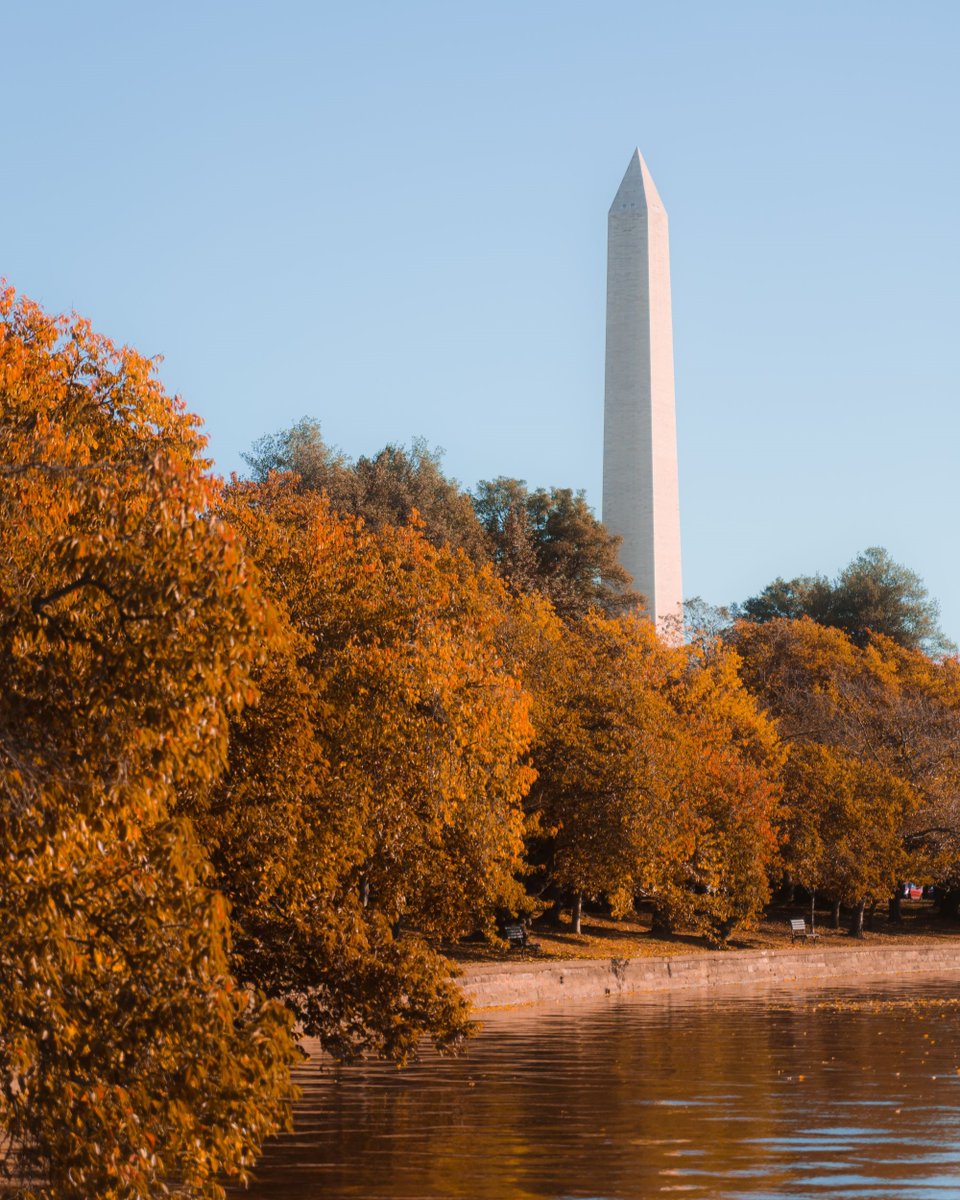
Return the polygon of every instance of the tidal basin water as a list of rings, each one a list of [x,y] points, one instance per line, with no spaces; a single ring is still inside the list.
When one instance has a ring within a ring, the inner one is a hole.
[[[403,1072],[380,1064],[337,1068],[316,1058],[301,1069],[295,1133],[272,1142],[247,1195],[252,1200],[500,1198],[752,1198],[794,1197],[893,1200],[960,1199],[960,980],[917,978],[891,986],[682,994],[484,1015],[484,1029],[463,1057],[448,1059],[429,1053]]]

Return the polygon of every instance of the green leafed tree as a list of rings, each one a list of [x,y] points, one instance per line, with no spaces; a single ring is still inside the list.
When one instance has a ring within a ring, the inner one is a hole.
[[[752,622],[762,622],[784,618],[794,620],[806,616],[821,625],[840,629],[858,646],[863,647],[869,642],[871,633],[885,636],[907,649],[918,649],[937,656],[955,652],[955,647],[945,636],[939,625],[939,607],[915,572],[896,561],[882,547],[871,547],[859,555],[832,580],[820,575],[798,577],[788,581],[778,577],[757,595],[734,607],[734,615]]]
[[[481,481],[474,492],[475,511],[489,540],[498,570],[516,592],[542,592],[565,619],[581,616],[595,606],[610,615],[631,611],[643,601],[631,588],[632,578],[618,560],[620,537],[610,534],[592,511],[583,492],[564,488],[529,490],[524,481],[501,477],[491,481]]]
[[[406,525],[416,513],[426,537],[435,546],[449,545],[463,550],[477,563],[490,556],[486,539],[474,512],[469,495],[443,473],[441,452],[430,448],[425,439],[415,438],[409,448],[390,444],[371,457],[362,456],[354,462],[324,442],[319,423],[306,416],[289,429],[259,438],[245,459],[254,481],[264,482],[272,471],[296,473],[304,490],[325,493],[334,511],[362,518],[371,530]]]

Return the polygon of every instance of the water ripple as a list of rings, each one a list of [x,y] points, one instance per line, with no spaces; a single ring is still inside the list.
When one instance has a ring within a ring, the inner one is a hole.
[[[490,1016],[465,1056],[449,1060],[429,1052],[404,1073],[379,1063],[337,1068],[317,1057],[302,1066],[295,1133],[270,1143],[249,1200],[581,1200],[637,1200],[673,1194],[703,1200],[957,1200],[960,1195],[960,1114],[954,1085],[960,1081],[960,1010],[950,1005],[922,1020],[906,1001],[915,996],[954,998],[956,985],[915,981],[884,990],[892,1006],[865,1003],[872,998],[851,989],[649,998]]]

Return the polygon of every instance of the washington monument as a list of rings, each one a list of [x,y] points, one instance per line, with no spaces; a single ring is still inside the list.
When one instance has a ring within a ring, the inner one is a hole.
[[[619,560],[634,578],[634,588],[645,596],[647,613],[662,628],[682,619],[681,557],[668,232],[668,216],[639,149],[634,152],[608,215],[608,244],[602,520],[610,531],[623,537]]]

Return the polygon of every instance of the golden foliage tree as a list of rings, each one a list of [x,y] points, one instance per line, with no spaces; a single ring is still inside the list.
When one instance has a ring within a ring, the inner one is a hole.
[[[581,898],[611,897],[619,912],[632,906],[633,897],[651,882],[651,869],[671,814],[669,777],[658,768],[667,765],[672,712],[662,691],[668,655],[641,622],[613,620],[592,612],[578,622],[547,629],[551,659],[542,658],[535,668],[539,677],[534,685],[536,736],[534,755],[539,775],[535,790],[540,820],[549,837],[550,875],[553,884],[574,897],[574,923],[578,927]]]
[[[553,885],[573,894],[578,915],[580,897],[607,896],[616,912],[626,912],[640,894],[655,901],[661,922],[691,926],[715,941],[725,939],[736,929],[755,921],[767,896],[766,869],[777,846],[773,828],[778,792],[779,747],[775,732],[738,680],[736,656],[725,650],[703,652],[664,644],[650,623],[636,618],[606,618],[594,611],[570,626],[541,620],[539,647],[530,653],[528,681],[534,694],[535,760],[539,775],[533,794],[548,841],[549,871]]]
[[[217,1175],[244,1176],[264,1137],[283,1123],[292,1049],[286,1013],[231,977],[227,905],[208,885],[208,867],[191,825],[173,811],[176,790],[211,785],[226,761],[228,719],[252,695],[253,642],[267,635],[237,543],[219,522],[202,516],[216,499],[195,421],[166,396],[149,361],[96,335],[85,320],[51,317],[7,290],[0,301],[0,890],[0,1125],[8,1140],[3,1166],[30,1179],[29,1195],[61,1199],[222,1195]]]
[[[960,670],[955,660],[938,661],[879,635],[860,648],[838,629],[825,628],[805,618],[738,625],[734,640],[744,659],[747,680],[777,722],[790,750],[786,776],[788,860],[798,881],[826,892],[854,909],[853,933],[862,933],[864,908],[893,893],[898,881],[909,876],[931,879],[956,861],[960,826]]]
[[[784,751],[773,722],[764,714],[741,680],[739,656],[722,645],[686,648],[683,667],[669,682],[668,693],[675,712],[673,782],[675,811],[681,815],[675,836],[667,840],[654,891],[660,910],[670,925],[688,925],[715,942],[726,940],[737,930],[755,926],[769,897],[769,874],[777,855]]]
[[[272,476],[263,483],[234,483],[221,510],[243,539],[290,631],[288,652],[267,662],[260,679],[262,700],[236,723],[229,771],[212,795],[192,800],[234,910],[241,972],[289,1000],[305,1028],[341,1056],[373,1050],[403,1059],[424,1031],[443,1046],[463,1036],[467,1010],[452,982],[450,966],[424,939],[460,937],[478,927],[492,931],[495,909],[521,903],[522,801],[533,775],[523,761],[531,736],[527,696],[501,660],[496,637],[507,612],[507,593],[490,568],[479,569],[461,552],[432,546],[416,525],[370,531],[360,520],[334,514],[323,496],[299,489],[290,477]]]

